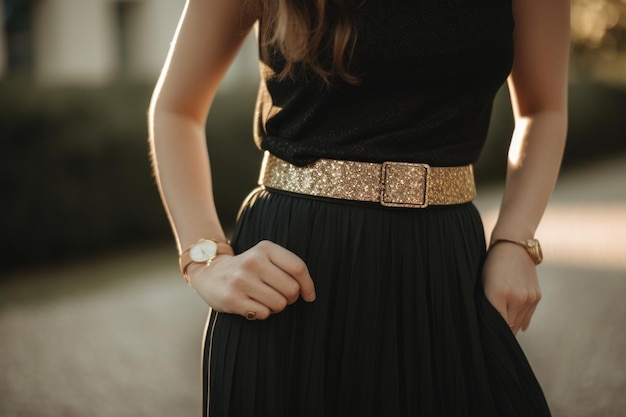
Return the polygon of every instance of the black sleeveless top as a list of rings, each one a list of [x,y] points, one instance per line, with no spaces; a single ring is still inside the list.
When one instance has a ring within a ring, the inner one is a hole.
[[[296,165],[305,165],[320,158],[378,162],[391,161],[428,163],[433,166],[456,166],[475,162],[486,139],[494,96],[509,74],[513,58],[513,18],[510,0],[366,0],[356,15],[357,40],[350,68],[351,73],[360,76],[361,82],[356,87],[338,80],[328,89],[314,76],[298,77],[294,80],[278,81],[274,75],[282,69],[280,56],[271,55],[269,62],[261,62],[261,81],[255,117],[255,140],[258,146]]]

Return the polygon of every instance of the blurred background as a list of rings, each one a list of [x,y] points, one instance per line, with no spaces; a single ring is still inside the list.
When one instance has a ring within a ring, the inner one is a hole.
[[[200,345],[207,308],[179,277],[175,247],[149,166],[146,121],[147,104],[185,1],[181,0],[0,0],[0,237],[0,416],[191,416],[200,413]],[[626,311],[622,298],[626,295],[626,97],[626,0],[572,0],[570,123],[562,176],[539,233],[548,259],[540,269],[544,298],[531,329],[519,338],[544,387],[555,416],[626,416],[626,338],[621,334]],[[258,79],[256,47],[250,37],[223,82],[207,124],[219,215],[227,230],[233,226],[240,201],[255,185],[261,155],[252,142],[252,115]],[[480,191],[477,205],[481,208],[487,232],[494,223],[504,176],[507,146],[514,123],[505,86],[497,96],[487,145],[475,170]]]

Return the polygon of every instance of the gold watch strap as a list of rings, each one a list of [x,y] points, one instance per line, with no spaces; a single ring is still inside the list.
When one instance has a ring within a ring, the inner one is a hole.
[[[494,246],[500,243],[512,243],[523,247],[536,265],[540,264],[543,260],[543,256],[541,252],[539,241],[535,239],[521,240],[517,240],[502,238],[498,238],[490,243],[489,248],[490,249]],[[534,253],[534,248],[531,242],[536,242],[538,253]]]

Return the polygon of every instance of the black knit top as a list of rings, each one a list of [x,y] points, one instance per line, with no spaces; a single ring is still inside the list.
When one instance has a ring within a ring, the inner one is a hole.
[[[259,147],[297,165],[304,165],[320,158],[381,162],[385,161],[422,162],[437,166],[455,166],[475,162],[485,141],[495,94],[510,72],[513,58],[513,22],[511,0],[366,0],[356,16],[357,41],[349,72],[361,77],[361,82],[355,86],[337,80],[331,88],[325,88],[317,78],[309,76],[279,82],[274,75],[282,69],[280,56],[272,55],[268,62],[261,62],[261,82],[255,118],[255,141]]]

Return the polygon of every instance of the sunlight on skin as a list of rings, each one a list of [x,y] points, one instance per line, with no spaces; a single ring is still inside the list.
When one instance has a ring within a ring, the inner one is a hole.
[[[524,134],[526,133],[528,129],[529,119],[520,117],[516,122],[516,129],[514,130],[508,153],[508,157],[509,165],[513,168],[519,167],[523,157],[524,148],[523,143]]]
[[[598,268],[612,270],[626,270],[626,207],[626,203],[607,203],[602,205],[584,204],[556,204],[549,206],[537,231],[537,238],[541,241],[545,257],[546,264],[579,267]],[[489,236],[497,217],[497,210],[488,210],[483,213],[483,219],[487,236]]]

